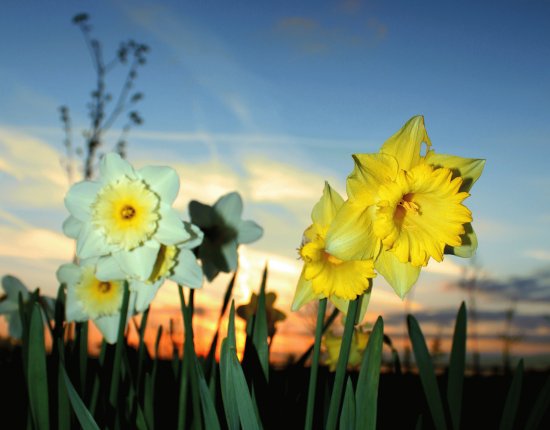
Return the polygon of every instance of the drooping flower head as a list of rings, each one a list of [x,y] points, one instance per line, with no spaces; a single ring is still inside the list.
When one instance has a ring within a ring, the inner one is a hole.
[[[256,222],[249,220],[242,220],[243,204],[241,196],[236,192],[232,192],[220,197],[212,207],[194,200],[189,203],[189,211],[191,222],[199,227],[204,233],[204,239],[198,250],[198,256],[201,260],[204,273],[209,281],[213,280],[220,272],[232,272],[237,268],[238,256],[237,249],[239,244],[247,244],[257,240],[263,235],[263,229]]]
[[[360,314],[362,318],[367,307],[372,278],[375,276],[373,260],[359,258],[348,260],[343,260],[335,256],[328,251],[331,243],[327,233],[335,218],[344,203],[342,197],[326,183],[325,184],[322,197],[313,208],[311,216],[312,224],[305,230],[303,243],[299,250],[300,257],[304,260],[303,270],[299,279],[291,310],[296,311],[303,305],[316,299],[329,298],[342,312],[346,313],[349,301],[356,299],[360,295],[367,293],[363,300]]]
[[[347,366],[350,368],[357,368],[361,365],[370,335],[370,331],[366,331],[361,327],[354,328]],[[331,372],[335,371],[337,365],[343,338],[341,335],[337,335],[332,332],[328,332],[323,338],[323,343],[325,347],[327,355],[326,354],[325,364],[328,365]]]
[[[376,270],[382,274],[402,298],[417,280],[421,267],[426,266],[431,258],[440,262],[445,252],[463,256],[472,256],[477,246],[477,239],[471,226],[472,214],[462,202],[469,196],[468,192],[483,170],[484,160],[437,154],[430,149],[431,143],[424,126],[423,116],[416,116],[409,120],[398,132],[385,142],[378,154],[354,154],[354,169],[347,179],[348,199],[334,221],[327,236],[332,241],[327,251],[341,259],[374,258]],[[426,144],[426,152],[422,153],[422,143]]]
[[[71,215],[63,225],[64,233],[77,240],[77,256],[81,259],[100,257],[105,260],[100,263],[108,266],[119,265],[129,277],[143,281],[149,278],[161,247],[174,245],[188,240],[192,237],[172,207],[179,190],[179,180],[175,171],[168,167],[149,166],[136,170],[116,153],[108,153],[102,159],[100,165],[100,177],[98,181],[82,181],[72,186],[65,199],[65,204]],[[104,270],[98,270],[100,277]]]

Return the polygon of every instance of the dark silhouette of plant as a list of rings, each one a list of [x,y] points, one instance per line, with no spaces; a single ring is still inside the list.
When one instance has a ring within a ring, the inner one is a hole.
[[[125,42],[121,42],[118,50],[111,60],[105,61],[101,43],[96,39],[92,37],[92,30],[88,14],[80,13],[73,17],[72,22],[80,28],[91,57],[93,66],[96,73],[96,83],[91,95],[91,99],[87,106],[89,111],[90,125],[83,133],[85,140],[84,146],[73,148],[72,127],[69,108],[65,105],[59,108],[65,136],[64,144],[66,151],[66,157],[64,164],[69,182],[74,182],[74,156],[83,157],[83,175],[85,180],[93,179],[99,149],[103,143],[104,135],[114,124],[121,115],[127,114],[127,118],[114,149],[124,158],[127,150],[127,136],[132,126],[139,126],[144,122],[138,111],[134,109],[135,104],[143,99],[143,93],[134,90],[139,68],[146,64],[146,56],[149,51],[149,46],[130,39]],[[127,69],[124,81],[115,98],[107,88],[107,75],[119,65]]]

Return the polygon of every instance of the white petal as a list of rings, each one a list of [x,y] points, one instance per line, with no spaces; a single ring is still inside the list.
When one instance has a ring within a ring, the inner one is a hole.
[[[227,264],[228,271],[234,271],[237,267],[238,258],[237,245],[236,241],[231,241],[224,244],[221,248],[222,253]]]
[[[19,308],[19,303],[11,300],[6,299],[0,302],[0,314],[7,314],[15,312],[18,312]]]
[[[160,246],[159,242],[149,241],[144,245],[129,251],[119,251],[112,254],[124,272],[130,277],[143,281],[147,280],[151,274],[155,262],[157,257]]]
[[[214,222],[214,216],[215,214],[213,208],[210,206],[194,200],[193,200],[188,204],[189,213],[192,223],[197,225],[203,228],[207,228],[212,226]]]
[[[106,242],[104,235],[90,224],[84,224],[77,240],[77,256],[82,259],[88,259],[86,258],[96,257],[108,254],[112,251],[112,247]]]
[[[183,242],[177,245],[179,248],[192,249],[202,244],[204,238],[204,234],[201,229],[197,226],[193,224],[184,221],[184,227],[189,234],[190,234],[190,238]]]
[[[64,200],[65,206],[73,216],[82,221],[88,221],[91,215],[91,206],[95,199],[101,187],[100,183],[89,181],[82,181],[73,185],[69,190]]]
[[[118,331],[120,320],[120,314],[115,314],[117,315],[102,316],[93,321],[97,327],[100,331],[104,337],[106,342],[110,344],[116,343],[118,335]]]
[[[76,297],[73,284],[67,286],[67,294],[66,298],[65,311],[66,319],[68,322],[73,321],[85,321],[89,319],[89,317],[84,311],[79,301]]]
[[[240,195],[236,192],[232,192],[227,194],[223,196],[214,204],[214,208],[215,212],[221,216],[225,224],[233,227],[237,228],[241,219],[243,208],[243,203]]]
[[[161,243],[167,245],[171,245],[188,240],[191,237],[189,232],[187,232],[182,221],[173,208],[165,205],[161,205],[160,211],[160,219],[158,228],[155,234],[155,239]]]
[[[164,279],[153,284],[151,284],[140,282],[132,282],[131,287],[135,292],[135,312],[140,313],[146,310],[156,295],[159,289],[164,282]]]
[[[257,224],[253,221],[248,220],[246,221],[240,221],[238,229],[238,235],[237,239],[238,243],[244,244],[253,242],[259,239],[263,234],[263,228]]]
[[[169,167],[161,166],[148,166],[139,170],[138,173],[145,181],[149,185],[152,190],[160,196],[161,200],[171,206],[178,194],[179,190],[179,177],[175,170]]]
[[[68,264],[64,264],[57,269],[56,276],[58,281],[67,285],[67,286],[71,286],[76,284],[80,281],[81,275],[81,268],[74,264],[70,263]]]
[[[20,293],[25,301],[29,295],[28,290],[24,284],[17,278],[13,276],[9,275],[5,275],[2,279],[2,286],[9,300],[18,303],[19,292]]]
[[[73,239],[77,239],[83,225],[83,223],[75,217],[71,215],[63,222],[62,229],[65,235]]]
[[[97,279],[104,281],[118,280],[126,278],[126,274],[121,268],[116,259],[112,255],[100,257],[97,263],[95,275]]]
[[[179,249],[178,261],[174,269],[174,274],[169,278],[177,283],[192,288],[199,288],[202,286],[203,276],[203,272],[201,266],[199,265],[195,256],[192,252],[186,249]]]
[[[102,183],[108,183],[116,180],[124,176],[134,179],[136,176],[134,169],[128,162],[121,158],[119,154],[115,153],[107,153],[102,157],[99,168]]]

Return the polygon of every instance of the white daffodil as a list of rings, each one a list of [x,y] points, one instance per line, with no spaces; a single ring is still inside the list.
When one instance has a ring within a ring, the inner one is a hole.
[[[67,288],[66,305],[66,320],[80,322],[92,319],[108,343],[116,343],[120,321],[124,287],[124,280],[101,281],[95,275],[95,267],[90,264],[79,266],[71,263],[62,265],[57,272],[57,278],[60,283],[65,284]],[[130,292],[130,298],[127,319],[134,313],[136,298],[135,292]]]
[[[118,264],[129,278],[145,281],[150,277],[161,246],[171,246],[191,239],[191,234],[185,227],[172,206],[179,189],[179,181],[176,171],[169,167],[151,166],[136,170],[116,153],[108,153],[102,158],[99,169],[100,177],[98,181],[82,181],[72,186],[65,199],[65,205],[71,214],[63,225],[64,234],[77,240],[77,256],[81,259],[100,257],[114,260],[110,265]]]
[[[166,279],[191,288],[202,288],[203,275],[201,267],[198,263],[195,255],[191,250],[200,245],[203,239],[203,232],[196,226],[184,221],[184,226],[190,235],[190,239],[174,245],[161,245],[149,278],[145,281],[130,279],[129,285],[130,290],[136,293],[135,312],[142,312],[147,308]],[[95,276],[99,279],[124,279],[125,273],[119,265],[112,259],[101,257],[93,261],[84,260],[84,264],[92,263],[96,266]]]
[[[263,233],[263,228],[251,220],[242,220],[243,203],[240,195],[236,192],[232,192],[220,197],[212,207],[197,201],[191,201],[189,205],[189,211],[192,222],[201,228],[204,233],[204,239],[198,250],[198,256],[201,260],[204,273],[209,281],[213,280],[219,272],[231,272],[237,268],[238,257],[237,248],[239,244],[250,243],[259,239]]]
[[[19,311],[19,295],[21,294],[22,300],[24,303],[28,301],[30,293],[26,286],[17,278],[11,275],[7,275],[2,278],[1,284],[5,293],[0,298],[0,314],[4,314],[9,326],[9,336],[15,339],[21,339],[22,335],[22,324]],[[40,297],[52,313],[55,306],[55,299],[44,296]]]

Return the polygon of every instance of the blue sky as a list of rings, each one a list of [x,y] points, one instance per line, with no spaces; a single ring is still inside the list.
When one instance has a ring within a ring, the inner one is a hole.
[[[67,185],[58,162],[64,151],[57,109],[62,103],[71,107],[77,143],[80,129],[88,124],[85,107],[95,78],[81,34],[70,20],[78,11],[90,13],[94,36],[104,44],[105,53],[113,53],[120,41],[131,37],[152,47],[147,64],[140,72],[136,87],[146,95],[138,108],[146,123],[129,134],[129,160],[137,165],[168,164],[176,168],[183,183],[178,204],[184,214],[190,198],[212,203],[224,192],[239,190],[245,199],[245,216],[257,220],[267,230],[263,239],[246,249],[256,270],[268,259],[282,264],[279,278],[274,274],[274,287],[280,284],[282,304],[289,300],[300,267],[295,254],[312,207],[320,196],[325,178],[344,194],[346,177],[352,167],[351,153],[374,151],[412,115],[423,114],[435,151],[488,160],[485,170],[467,202],[473,213],[480,244],[477,261],[486,277],[504,282],[511,277],[530,277],[550,264],[550,177],[547,166],[550,155],[550,2],[540,1],[503,2],[392,2],[350,0],[329,2],[179,2],[108,1],[96,2],[7,2],[0,18],[1,61],[0,82],[0,225],[5,244],[0,244],[0,270],[18,275],[29,284],[55,291],[55,269],[73,250],[60,236],[65,212],[62,201]],[[458,308],[463,293],[438,294],[455,281],[468,261],[450,258],[423,275],[413,297],[420,309]],[[402,307],[382,281],[379,298],[373,295],[373,306],[388,311]],[[550,314],[548,300],[519,309],[526,314]],[[498,312],[508,305],[502,296],[488,296],[485,306]],[[548,342],[550,330],[542,321],[537,327]],[[250,288],[242,292],[243,299],[260,274],[251,274]],[[115,88],[121,77],[115,74],[112,83]]]

